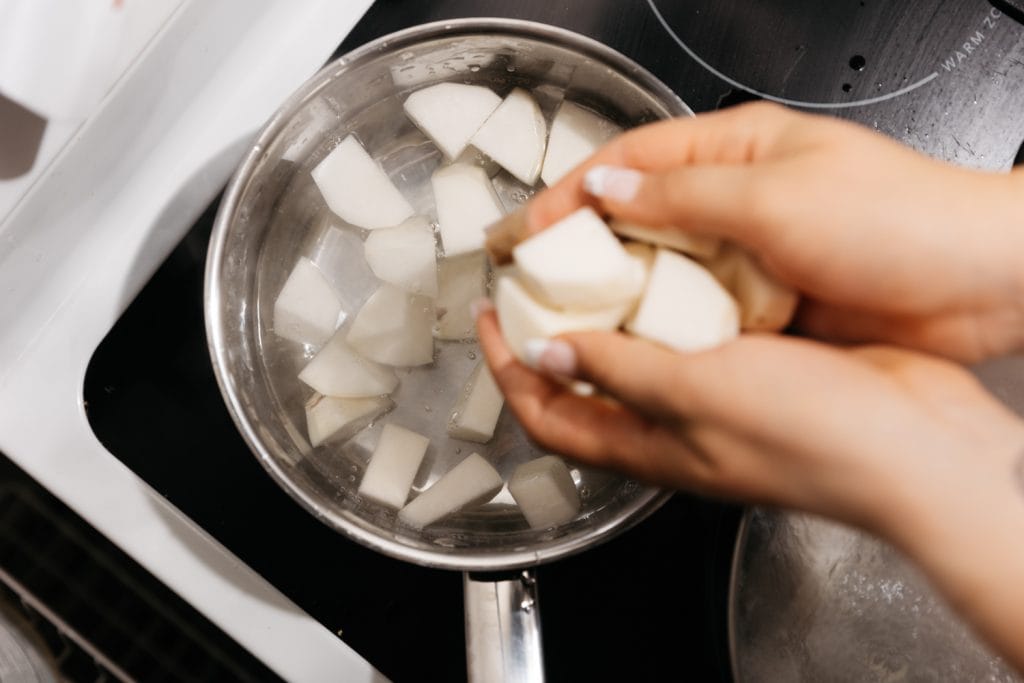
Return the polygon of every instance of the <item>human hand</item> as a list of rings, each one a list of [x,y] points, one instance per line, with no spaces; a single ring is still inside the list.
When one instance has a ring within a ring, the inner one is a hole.
[[[1024,590],[1024,544],[1024,424],[984,390],[971,374],[954,363],[915,352],[883,346],[838,348],[815,341],[778,335],[748,334],[706,353],[680,354],[647,341],[617,333],[596,332],[565,335],[535,350],[530,359],[540,373],[518,362],[505,345],[493,310],[478,315],[479,341],[510,409],[540,447],[591,465],[614,469],[643,481],[744,501],[791,507],[857,525],[892,542],[922,567],[938,588],[1006,657],[1024,672]],[[579,396],[564,381],[571,378],[592,382],[600,390],[597,396]]]
[[[610,468],[651,483],[745,501],[793,507],[843,520],[890,537],[897,532],[889,526],[911,489],[945,491],[962,483],[965,470],[1003,467],[1003,460],[1024,445],[1024,427],[965,370],[950,362],[890,347],[835,348],[815,341],[774,335],[745,335],[715,350],[683,355],[647,341],[617,333],[598,332],[563,335],[535,358],[540,373],[518,362],[504,344],[494,312],[484,312],[478,320],[480,343],[507,403],[531,437],[544,448],[595,466]],[[601,397],[577,396],[560,378],[580,379],[596,385]]]
[[[527,232],[540,230],[587,203],[615,216],[643,224],[713,235],[734,240],[756,254],[768,270],[805,296],[796,326],[806,334],[830,341],[895,343],[970,362],[1024,347],[1024,176],[985,174],[939,163],[856,125],[759,103],[687,119],[677,119],[645,126],[618,137],[557,185],[541,193],[524,208]]]

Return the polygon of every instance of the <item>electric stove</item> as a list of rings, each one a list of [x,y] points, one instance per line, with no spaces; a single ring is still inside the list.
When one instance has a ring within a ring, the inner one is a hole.
[[[162,596],[159,610],[239,679],[338,680],[459,680],[465,677],[460,575],[406,564],[368,551],[311,518],[270,480],[238,435],[217,390],[206,350],[202,306],[203,263],[217,195],[260,122],[319,64],[380,35],[422,22],[468,16],[504,16],[551,23],[598,39],[648,67],[698,113],[760,98],[861,122],[936,157],[976,168],[1005,171],[1012,163],[1024,134],[1024,27],[986,0],[923,0],[909,4],[867,0],[534,0],[377,0],[352,27],[367,3],[313,3],[300,11],[293,2],[183,2],[91,118],[80,128],[0,225],[0,450],[8,457],[5,478],[52,491],[56,514],[85,521],[104,536],[111,564],[129,568],[128,592]],[[551,680],[731,680],[726,613],[731,556],[741,508],[678,493],[662,509],[618,539],[538,569],[546,672]],[[204,80],[183,71],[205,69],[212,75]]]

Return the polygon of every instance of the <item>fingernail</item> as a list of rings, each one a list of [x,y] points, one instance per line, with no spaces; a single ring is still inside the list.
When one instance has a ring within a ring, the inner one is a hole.
[[[494,306],[490,299],[485,297],[481,297],[470,303],[469,308],[471,317],[475,320],[484,313],[493,310]]]
[[[594,196],[625,202],[631,201],[636,197],[643,179],[643,174],[633,169],[603,165],[592,168],[585,174],[583,183],[585,191]]]
[[[526,340],[523,348],[524,354],[524,362],[531,368],[554,375],[566,377],[571,377],[575,375],[577,367],[576,354],[572,346],[563,341],[538,338]]]

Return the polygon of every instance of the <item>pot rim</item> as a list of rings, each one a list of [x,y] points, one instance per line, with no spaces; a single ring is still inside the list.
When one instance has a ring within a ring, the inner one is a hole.
[[[465,571],[502,571],[518,569],[565,557],[607,541],[644,520],[673,496],[673,491],[653,489],[621,510],[613,519],[554,545],[536,549],[455,552],[439,547],[435,550],[411,546],[348,521],[341,516],[327,511],[293,482],[266,448],[231,385],[230,363],[225,345],[220,286],[216,276],[223,263],[225,239],[238,209],[239,202],[266,149],[309,98],[350,69],[386,50],[393,51],[429,39],[466,35],[491,34],[548,41],[573,49],[620,72],[657,98],[674,116],[693,116],[693,112],[671,89],[633,60],[602,43],[572,31],[537,22],[499,18],[465,18],[421,24],[376,38],[327,64],[291,94],[264,125],[227,186],[213,225],[204,276],[204,303],[207,343],[218,386],[236,426],[249,448],[279,486],[312,515],[343,535],[387,556],[429,567]]]

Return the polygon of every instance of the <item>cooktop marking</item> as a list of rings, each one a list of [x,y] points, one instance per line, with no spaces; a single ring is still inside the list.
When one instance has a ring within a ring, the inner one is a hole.
[[[646,0],[660,24],[679,46],[693,59],[707,70],[732,86],[741,89],[764,99],[787,105],[803,108],[814,109],[838,109],[865,106],[893,99],[917,89],[927,84],[939,76],[937,71],[901,89],[882,95],[870,98],[840,103],[832,103],[814,102],[790,99],[773,95],[763,92],[739,82],[716,69],[698,55],[685,43],[668,23],[656,6],[655,0]]]
[[[996,23],[1003,14],[994,7],[982,18],[982,28],[967,36],[963,43],[955,49],[951,55],[942,61],[941,67],[947,72],[953,71],[970,58],[973,53],[984,43],[986,39],[996,27]]]

